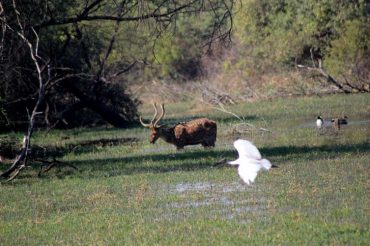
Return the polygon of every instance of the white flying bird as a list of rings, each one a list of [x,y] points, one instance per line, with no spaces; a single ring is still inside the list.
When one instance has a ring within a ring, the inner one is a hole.
[[[241,178],[245,183],[249,185],[249,184],[253,183],[257,175],[258,171],[263,170],[267,170],[271,168],[277,166],[272,165],[268,159],[262,159],[261,155],[258,149],[250,141],[239,139],[234,142],[234,146],[238,152],[239,158],[234,161],[228,161],[228,164],[233,165],[239,165],[238,169],[238,173]]]

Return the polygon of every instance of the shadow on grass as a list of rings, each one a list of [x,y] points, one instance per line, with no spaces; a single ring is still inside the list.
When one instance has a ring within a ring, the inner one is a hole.
[[[88,140],[80,141],[72,143],[66,143],[62,146],[44,146],[32,145],[31,150],[31,158],[43,158],[47,157],[52,158],[59,158],[71,152],[78,154],[87,153],[91,152],[96,151],[98,147],[114,146],[125,145],[131,145],[138,142],[140,140],[137,138],[129,138],[125,137],[123,138],[101,138],[92,140]],[[0,154],[3,154],[6,158],[10,159],[14,159],[18,153],[19,149],[11,148],[12,146],[12,144],[7,148],[0,149]]]
[[[104,176],[128,175],[140,173],[163,173],[181,171],[194,171],[204,169],[212,168],[217,160],[223,159],[227,156],[231,156],[233,155],[232,151],[201,150],[197,151],[193,150],[189,152],[175,152],[172,154],[168,153],[164,154],[149,154],[142,156],[129,156],[117,158],[112,158],[98,159],[79,161],[71,161],[70,163],[81,169],[82,173],[86,173],[87,177]]]
[[[108,176],[127,175],[139,173],[161,173],[181,171],[193,171],[205,169],[214,168],[215,163],[223,159],[228,160],[236,159],[238,153],[233,150],[205,150],[201,149],[199,150],[186,152],[175,152],[172,154],[165,153],[150,154],[142,156],[130,156],[118,158],[99,159],[79,161],[74,161],[70,163],[80,168],[83,174],[86,170],[87,177],[102,176]],[[323,158],[337,158],[338,154],[349,153],[365,153],[370,152],[370,143],[363,143],[355,145],[341,145],[329,146],[329,145],[309,147],[310,146],[285,146],[269,148],[261,148],[260,150],[264,157],[271,159],[283,158],[286,156],[302,156],[305,160],[314,159],[319,159],[317,155],[310,156],[311,153],[316,153]],[[227,165],[220,165],[221,167]]]
[[[188,151],[168,153],[152,153],[141,156],[125,156],[117,158],[111,158],[71,161],[65,163],[75,165],[80,170],[72,171],[66,167],[64,171],[60,171],[56,176],[62,178],[69,176],[77,176],[83,178],[110,177],[114,176],[127,175],[142,173],[163,173],[181,171],[193,171],[214,168],[214,165],[221,160],[231,160],[236,159],[238,153],[234,150],[206,150],[200,149]],[[338,157],[339,154],[350,153],[366,153],[370,152],[370,143],[366,142],[361,144],[351,145],[342,145],[304,146],[294,146],[266,147],[260,149],[262,155],[272,161],[282,158],[298,158],[301,156],[302,159],[308,160],[325,158],[325,159]],[[39,170],[39,166],[33,165],[33,170]],[[43,177],[51,178],[54,176],[47,174]],[[0,169],[5,169],[5,166],[0,166]],[[28,178],[22,175],[18,178]],[[225,165],[220,165],[216,167],[226,166],[226,162]],[[285,165],[282,161],[281,166]]]
[[[261,153],[266,156],[277,156],[296,155],[300,155],[313,153],[328,154],[324,156],[325,158],[331,155],[336,155],[346,153],[363,153],[370,152],[370,143],[368,142],[361,143],[352,145],[341,145],[335,144],[331,145],[311,146],[289,146],[271,147],[273,148],[266,147],[260,149]]]

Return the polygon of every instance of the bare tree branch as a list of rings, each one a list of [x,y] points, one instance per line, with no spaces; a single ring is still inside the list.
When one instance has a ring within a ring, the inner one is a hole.
[[[105,64],[111,53],[113,49],[114,44],[116,39],[116,37],[119,31],[120,23],[121,22],[117,21],[111,38],[107,50],[103,59],[100,63],[100,67],[96,77],[99,82],[101,80],[98,78],[102,77],[105,65]],[[118,10],[117,17],[121,17],[125,2],[122,2],[120,6],[118,6]]]
[[[159,21],[163,18],[167,18],[176,13],[193,5],[197,1],[195,0],[188,3],[173,9],[169,9],[164,13],[158,13],[159,9],[157,8],[150,13],[144,15],[134,16],[123,16],[103,15],[99,15],[89,16],[87,12],[83,11],[84,15],[80,15],[76,17],[71,17],[58,20],[52,19],[46,22],[44,22],[35,27],[36,29],[48,26],[53,26],[69,24],[74,23],[78,23],[84,21],[108,20],[121,22],[126,21],[126,22],[133,21],[141,21],[147,19],[154,19]]]
[[[19,173],[27,164],[27,160],[30,147],[32,133],[34,128],[35,118],[41,112],[38,112],[39,107],[43,100],[45,95],[44,84],[41,73],[40,65],[38,59],[37,60],[38,54],[38,47],[39,39],[37,34],[33,29],[36,39],[36,43],[35,48],[29,39],[25,36],[23,27],[21,24],[19,13],[17,9],[15,0],[13,0],[13,9],[16,14],[19,31],[15,30],[7,23],[3,21],[6,26],[20,36],[24,43],[28,46],[31,58],[36,68],[39,85],[38,92],[38,97],[31,114],[29,120],[28,128],[23,138],[23,145],[20,153],[17,157],[13,164],[5,171],[1,175],[1,177],[8,178],[8,182],[9,181],[15,178]],[[2,10],[1,1],[0,3],[1,8]]]
[[[337,88],[346,93],[350,93],[352,91],[350,90],[349,90],[342,85],[341,82],[337,81],[336,79],[326,72],[327,71],[323,68],[321,59],[319,59],[318,62],[318,66],[313,66],[313,67],[300,64],[296,64],[297,68],[303,68],[308,70],[313,71],[319,72],[322,76],[326,78],[328,82],[336,86]]]

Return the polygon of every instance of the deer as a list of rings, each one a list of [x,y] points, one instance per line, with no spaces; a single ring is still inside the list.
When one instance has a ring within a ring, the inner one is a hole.
[[[157,118],[158,113],[157,106],[154,102],[153,104],[154,110],[154,115],[150,123],[144,123],[141,116],[139,118],[141,125],[150,129],[150,143],[153,144],[160,138],[166,142],[175,145],[177,150],[183,149],[184,146],[201,144],[205,148],[210,147],[214,147],[215,145],[217,133],[217,125],[215,121],[204,118],[199,118],[191,120],[186,122],[182,122],[178,123],[171,127],[164,126],[158,124],[160,120],[164,117],[165,113],[164,104],[161,104],[161,115]]]

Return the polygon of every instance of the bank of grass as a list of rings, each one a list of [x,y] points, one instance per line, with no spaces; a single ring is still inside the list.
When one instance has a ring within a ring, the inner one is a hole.
[[[370,119],[370,94],[324,96],[322,97],[293,98],[236,105],[226,108],[246,119],[244,123],[229,114],[192,103],[180,103],[167,106],[166,123],[172,123],[199,116],[204,116],[217,120],[219,128],[216,148],[205,150],[198,146],[186,147],[184,151],[176,152],[174,147],[159,140],[154,146],[148,143],[148,130],[140,127],[123,130],[106,128],[54,131],[45,138],[42,132],[36,133],[34,143],[48,148],[57,146],[66,152],[58,153],[58,158],[77,167],[77,171],[67,166],[54,169],[38,178],[38,166],[27,168],[15,181],[9,183],[3,182],[0,187],[0,245],[180,245],[235,245],[257,244],[316,245],[337,244],[368,245],[370,240],[370,124],[362,121]],[[280,167],[260,174],[252,186],[243,185],[233,167],[212,166],[222,159],[234,159],[236,154],[232,147],[233,140],[240,137],[252,140],[260,149],[263,155]],[[328,117],[346,114],[351,123],[338,132],[327,129],[318,132],[314,127],[314,121],[318,114]],[[131,138],[124,144],[114,145],[95,144],[91,146],[77,144],[98,139],[112,139]],[[145,118],[152,117],[152,107],[144,105],[142,109]],[[7,166],[1,165],[3,171]]]

